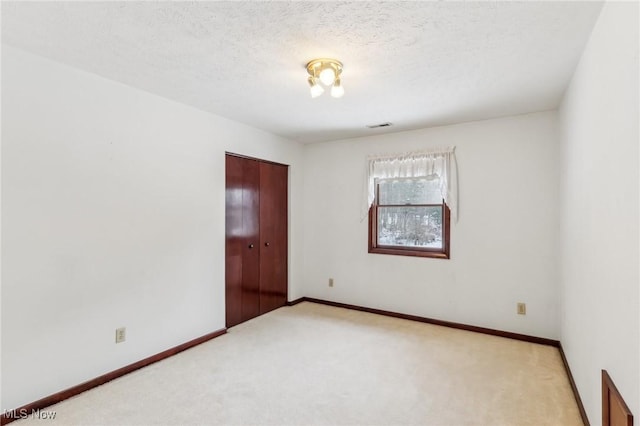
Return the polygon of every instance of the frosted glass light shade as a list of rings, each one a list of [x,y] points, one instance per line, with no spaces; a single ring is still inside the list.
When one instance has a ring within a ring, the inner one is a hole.
[[[320,72],[319,77],[320,81],[325,85],[327,86],[331,85],[334,81],[336,77],[335,72],[332,68],[326,68]]]
[[[331,96],[335,98],[339,98],[343,96],[344,94],[344,89],[340,81],[340,79],[336,79],[335,83],[331,89]]]
[[[321,95],[324,91],[324,90],[320,85],[316,83],[310,87],[310,93],[312,98],[315,98]]]

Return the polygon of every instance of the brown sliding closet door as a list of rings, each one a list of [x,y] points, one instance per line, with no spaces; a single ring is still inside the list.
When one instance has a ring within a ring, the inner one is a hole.
[[[287,296],[287,203],[288,171],[287,166],[226,154],[226,232],[225,269],[226,326],[230,327],[286,304]]]

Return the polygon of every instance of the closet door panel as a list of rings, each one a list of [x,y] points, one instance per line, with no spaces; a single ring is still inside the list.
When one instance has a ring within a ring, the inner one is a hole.
[[[260,217],[259,213],[260,205],[260,165],[259,161],[243,159],[242,219],[244,236],[242,250],[242,322],[260,315]]]
[[[287,213],[288,207],[287,197],[288,187],[288,167],[269,163],[260,163],[260,240],[261,244],[260,267],[260,312],[264,313],[285,305],[287,300],[287,276],[288,238],[287,231],[288,217]]]
[[[242,322],[242,268],[243,248],[244,244],[242,219],[243,211],[243,165],[241,159],[233,156],[226,156],[226,189],[225,193],[226,203],[225,225],[226,233],[225,258],[225,288],[226,310],[226,327],[230,327]]]

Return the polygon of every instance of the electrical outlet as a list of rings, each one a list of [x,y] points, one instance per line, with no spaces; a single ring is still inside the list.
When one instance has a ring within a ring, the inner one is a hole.
[[[333,278],[329,278],[329,287],[333,287],[334,285],[334,280]]]
[[[115,343],[121,343],[125,341],[126,339],[126,329],[127,328],[124,327],[116,329],[115,336]]]
[[[522,315],[526,315],[526,304],[524,303],[517,303],[517,314]]]

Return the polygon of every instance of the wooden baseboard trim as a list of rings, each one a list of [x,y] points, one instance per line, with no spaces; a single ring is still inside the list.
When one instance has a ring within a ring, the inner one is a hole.
[[[588,418],[576,384],[572,375],[570,367],[567,359],[565,353],[561,344],[559,344],[558,348],[571,386],[584,426],[591,426]]]
[[[355,310],[409,320],[475,332],[514,339],[534,343],[558,347],[560,346],[560,341],[533,336],[476,326],[465,324],[441,320],[418,316],[383,310],[336,302],[313,298],[303,297],[303,300],[297,299],[296,304],[304,301]]]
[[[139,369],[167,358],[205,342],[220,336],[226,333],[228,329],[224,328],[197,338],[154,355],[103,375],[36,401],[13,410],[9,410],[0,415],[0,425],[5,425],[21,418],[21,413],[26,413],[30,414],[72,397]]]
[[[289,306],[293,306],[305,301],[308,300],[306,297],[302,297],[291,301],[288,301],[286,305]]]

